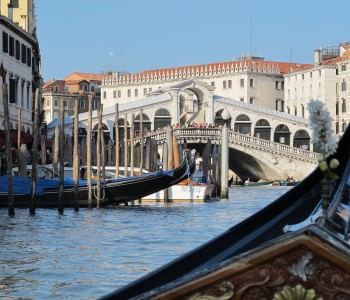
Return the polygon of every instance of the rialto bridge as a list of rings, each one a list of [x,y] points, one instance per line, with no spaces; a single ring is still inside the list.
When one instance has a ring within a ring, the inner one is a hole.
[[[311,172],[316,166],[316,154],[307,150],[314,150],[310,139],[311,130],[306,119],[263,107],[213,95],[214,87],[195,80],[190,80],[183,83],[153,92],[149,97],[139,100],[118,104],[119,115],[118,122],[120,139],[124,139],[124,122],[126,117],[128,129],[134,116],[134,124],[135,136],[139,136],[140,126],[140,115],[142,111],[143,123],[144,135],[152,135],[160,144],[165,140],[160,134],[167,125],[177,127],[175,134],[179,144],[186,142],[201,152],[209,139],[213,145],[220,145],[220,131],[217,127],[225,123],[220,114],[227,109],[231,117],[229,121],[230,133],[229,145],[230,149],[230,168],[241,177],[276,179],[284,179],[288,176],[301,179]],[[106,106],[108,103],[103,104],[102,124],[106,141],[115,139],[115,105]],[[79,114],[80,127],[87,127],[88,113]],[[97,111],[93,111],[92,119],[94,132],[98,127]],[[196,124],[196,130],[187,127],[192,123]],[[48,128],[50,132],[50,123]]]

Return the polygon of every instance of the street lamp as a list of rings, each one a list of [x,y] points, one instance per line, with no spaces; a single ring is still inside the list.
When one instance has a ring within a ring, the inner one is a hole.
[[[228,199],[228,181],[229,159],[229,155],[228,134],[228,128],[229,120],[232,118],[229,112],[226,107],[221,114],[223,121],[224,119],[224,124],[222,128],[221,147],[221,195],[221,199]]]

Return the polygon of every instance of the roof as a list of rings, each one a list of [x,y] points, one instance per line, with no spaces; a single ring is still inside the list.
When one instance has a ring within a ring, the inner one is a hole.
[[[253,58],[242,59],[234,61],[222,62],[199,65],[184,66],[172,68],[157,69],[151,70],[146,70],[139,73],[131,74],[130,73],[118,75],[119,78],[139,78],[151,78],[155,77],[162,78],[169,75],[172,76],[175,74],[189,74],[197,76],[202,73],[216,74],[225,73],[221,70],[225,70],[227,74],[227,70],[244,71],[252,71],[268,73],[281,74],[289,72],[290,70],[311,65],[307,64],[303,64],[287,62],[267,61],[261,58]],[[111,75],[103,75],[104,80],[106,78],[114,77]]]
[[[64,79],[66,81],[72,81],[85,80],[89,82],[92,81],[100,81],[106,76],[103,74],[97,74],[87,73],[75,72],[71,74]]]

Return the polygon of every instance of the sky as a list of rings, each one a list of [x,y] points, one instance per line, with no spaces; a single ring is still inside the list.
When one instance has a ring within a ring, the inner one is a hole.
[[[63,79],[74,72],[82,72],[99,74],[108,71],[125,71],[131,73],[137,73],[148,70],[224,62],[238,59],[242,56],[252,55],[264,57],[267,61],[274,61],[304,63],[313,63],[315,49],[337,46],[341,43],[350,41],[350,0],[329,1],[301,0],[286,1],[276,0],[252,0],[248,1],[228,0],[105,0],[101,1],[85,0],[35,0],[37,20],[37,30],[42,60],[42,73],[44,80]]]

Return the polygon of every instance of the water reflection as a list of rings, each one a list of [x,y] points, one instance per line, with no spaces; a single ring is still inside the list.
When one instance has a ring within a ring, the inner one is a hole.
[[[1,251],[0,264],[0,296],[15,300],[19,297],[66,299],[94,299],[106,294],[142,276],[205,242],[228,229],[238,222],[266,205],[290,188],[280,187],[236,187],[230,189],[229,200],[207,203],[176,203],[170,204],[150,203],[91,210],[85,209],[76,212],[72,209],[65,209],[64,214],[60,216],[55,209],[36,209],[36,215],[30,216],[27,209],[17,209],[14,217],[7,217],[7,209],[0,209],[1,218],[0,225],[0,247]]]

